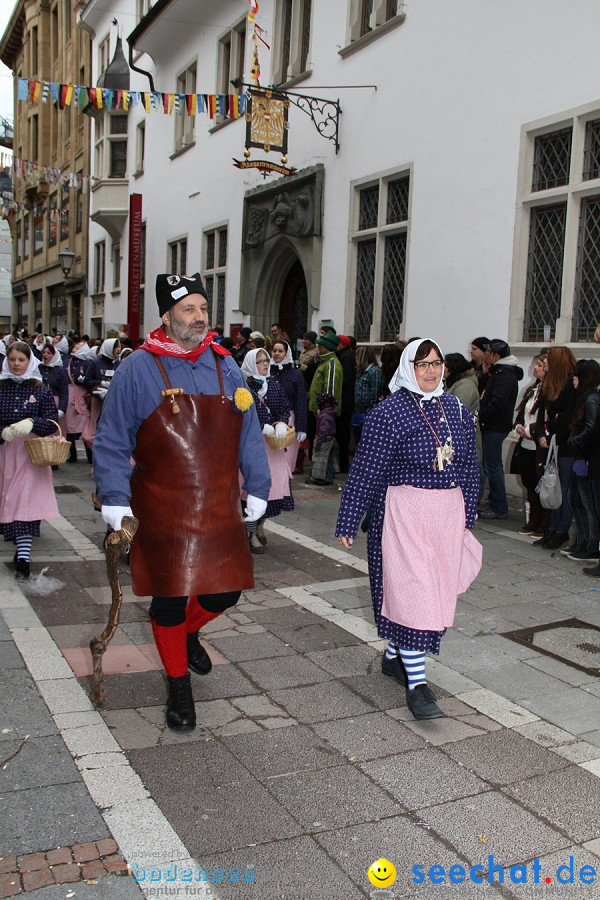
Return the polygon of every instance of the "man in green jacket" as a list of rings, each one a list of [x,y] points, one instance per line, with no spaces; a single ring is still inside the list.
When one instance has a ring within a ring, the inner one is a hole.
[[[341,364],[336,355],[340,340],[338,335],[332,331],[327,331],[324,335],[318,338],[316,342],[319,351],[320,361],[310,387],[309,400],[309,409],[318,419],[319,413],[318,399],[328,395],[335,399],[335,411],[337,416],[341,414],[343,371]],[[333,459],[335,439],[319,442],[319,425],[317,421],[317,434],[313,450],[313,470],[310,477],[306,483],[324,485],[333,483],[334,475]]]

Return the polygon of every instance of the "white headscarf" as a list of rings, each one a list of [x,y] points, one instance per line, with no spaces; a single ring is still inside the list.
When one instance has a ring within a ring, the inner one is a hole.
[[[267,391],[268,385],[269,375],[261,376],[258,372],[256,358],[258,354],[264,354],[267,358],[267,362],[271,363],[270,357],[267,351],[263,348],[259,348],[249,351],[246,355],[242,363],[241,370],[247,380],[251,378],[256,382],[255,389],[258,384],[257,394],[263,398]]]
[[[72,350],[71,356],[77,358],[81,360],[88,360],[91,358],[90,353],[90,349],[89,345],[84,341],[79,348]]]
[[[61,354],[67,354],[69,351],[69,346],[68,339],[63,335],[61,335],[60,339],[53,345],[58,349]]]
[[[290,346],[288,342],[284,340],[278,339],[274,341],[274,344],[280,343],[287,347],[287,351],[284,360],[280,363],[276,363],[272,359],[271,366],[280,370],[286,365],[291,363],[293,367],[293,358]]]
[[[404,388],[415,394],[420,395],[426,400],[439,396],[444,392],[443,379],[443,371],[438,385],[434,391],[426,393],[419,386],[416,380],[414,365],[414,361],[419,348],[424,341],[430,340],[435,344],[443,359],[443,355],[438,343],[430,339],[418,339],[409,343],[402,353],[399,365],[388,385],[391,393],[394,393],[400,389]]]
[[[35,379],[41,382],[42,378],[39,368],[39,361],[32,352],[28,366],[25,372],[22,376],[18,376],[11,373],[8,363],[8,356],[5,357],[0,374],[0,380],[12,380],[18,383],[22,383],[31,379]]]
[[[103,356],[111,360],[115,359],[114,354],[114,350],[115,346],[118,341],[118,337],[104,340],[100,348],[99,355]]]
[[[49,367],[53,367],[62,365],[62,357],[56,345],[45,345],[53,351],[53,355],[49,362],[45,363],[42,357],[41,364],[46,365]],[[45,346],[42,350],[42,355],[46,348]]]

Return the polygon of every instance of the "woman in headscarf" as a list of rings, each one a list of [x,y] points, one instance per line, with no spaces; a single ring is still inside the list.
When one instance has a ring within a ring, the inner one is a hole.
[[[2,443],[0,450],[0,530],[5,540],[16,543],[15,563],[19,580],[29,579],[32,539],[40,536],[40,520],[59,516],[53,485],[51,468],[47,466],[36,466],[31,463],[25,444],[29,435],[47,436],[56,430],[55,424],[48,420],[56,418],[56,408],[51,391],[42,384],[37,360],[28,344],[18,341],[10,347],[0,373],[0,431]]]
[[[90,364],[90,349],[86,341],[78,341],[73,347],[69,357],[65,359],[68,382],[68,400],[65,421],[66,436],[71,444],[69,463],[77,463],[76,441],[81,435],[86,427],[90,414],[88,403],[86,399],[89,395],[84,385],[86,372]],[[86,453],[91,464],[91,452],[86,444]]]
[[[291,409],[290,425],[294,426],[296,430],[296,443],[287,448],[287,461],[290,468],[290,473],[294,474],[300,446],[305,444],[307,436],[308,424],[308,404],[305,379],[301,372],[295,366],[289,342],[279,339],[274,342],[272,352],[272,361],[270,369],[271,380],[280,384],[288,399]],[[303,468],[301,463],[297,474],[303,474]],[[302,461],[304,456],[306,446],[302,446]]]
[[[443,355],[436,341],[418,339],[407,344],[390,384],[391,396],[375,407],[367,416],[354,460],[343,492],[336,531],[342,545],[350,551],[363,514],[367,513],[369,576],[378,635],[390,641],[382,662],[382,671],[407,687],[407,704],[415,718],[436,718],[443,715],[426,681],[425,662],[427,651],[437,655],[445,630],[453,624],[457,595],[466,590],[481,566],[481,547],[470,532],[476,520],[479,480],[473,418],[459,399],[443,391]]]
[[[64,356],[69,353],[69,342],[66,336],[60,332],[57,332],[53,338],[53,343],[57,350]]]
[[[67,374],[64,368],[61,354],[55,345],[47,344],[42,351],[42,357],[39,369],[43,385],[51,391],[54,397],[57,409],[57,418],[62,419],[65,415],[68,403],[68,393],[69,383]],[[66,431],[61,421],[61,431],[66,435]]]
[[[119,364],[119,358],[121,346],[117,337],[104,340],[96,356],[92,360],[85,374],[84,383],[87,392],[91,394],[90,415],[82,436],[87,447],[92,448],[98,421],[102,408],[102,402],[110,385],[110,380]]]
[[[291,409],[289,401],[282,387],[268,376],[271,360],[265,348],[249,350],[244,359],[241,368],[254,399],[263,435],[286,436]],[[265,440],[265,444],[271,477],[271,486],[265,516],[256,523],[256,527],[247,526],[250,548],[253,553],[264,553],[267,540],[264,530],[264,519],[277,516],[283,511],[293,510],[294,504],[291,490],[290,471],[286,458],[289,448],[273,450]]]

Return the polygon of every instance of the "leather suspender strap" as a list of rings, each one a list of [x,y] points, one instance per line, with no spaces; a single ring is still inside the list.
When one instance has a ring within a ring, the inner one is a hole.
[[[162,396],[170,396],[174,393],[183,394],[184,390],[180,388],[176,389],[173,389],[162,360],[157,354],[152,354],[159,369],[166,385],[168,391],[161,391]],[[225,393],[221,365],[218,355],[213,351],[219,383],[219,390],[222,401],[225,402]]]

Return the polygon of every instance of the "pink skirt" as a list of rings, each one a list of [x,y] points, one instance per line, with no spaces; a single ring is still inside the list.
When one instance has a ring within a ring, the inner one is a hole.
[[[13,441],[4,443],[0,448],[0,522],[5,523],[16,521],[34,521],[59,517],[53,482],[51,466],[34,466],[31,462],[25,446],[27,438],[19,438]]]
[[[391,621],[413,629],[439,631],[453,625],[458,594],[465,592],[480,571],[482,559],[482,548],[471,532],[465,530],[465,515],[463,495],[460,488],[444,490],[429,490],[406,486],[392,486],[387,490],[382,540],[383,600],[381,614]]]

